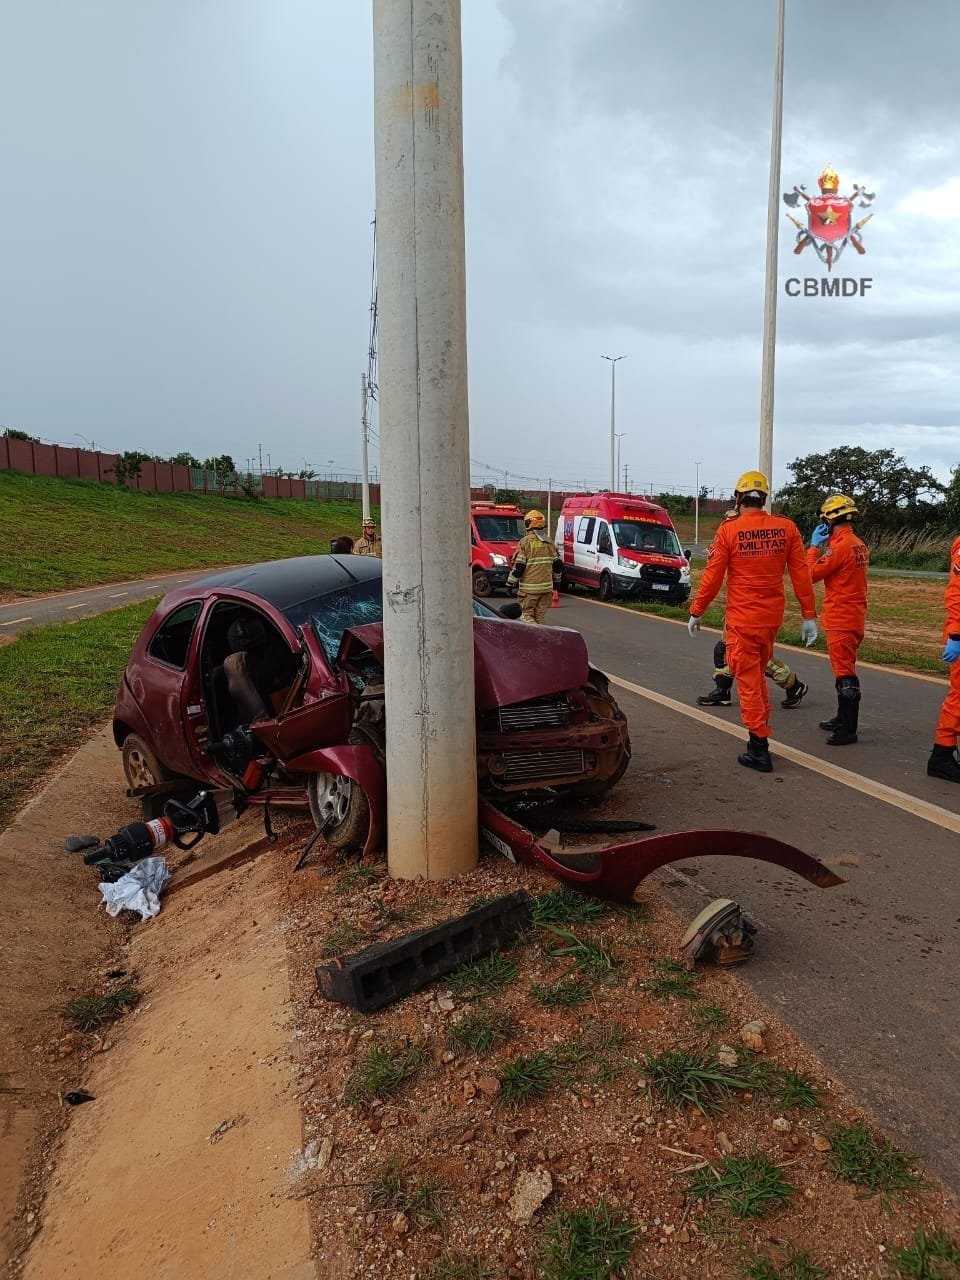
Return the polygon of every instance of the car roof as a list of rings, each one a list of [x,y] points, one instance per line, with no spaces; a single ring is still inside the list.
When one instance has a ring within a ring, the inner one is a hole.
[[[356,583],[379,580],[383,574],[380,558],[351,555],[318,554],[265,562],[222,571],[193,584],[195,588],[224,588],[247,592],[260,597],[285,613],[305,602]]]

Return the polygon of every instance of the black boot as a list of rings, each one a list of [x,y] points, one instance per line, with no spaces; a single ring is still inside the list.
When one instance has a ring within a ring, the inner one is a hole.
[[[714,679],[716,688],[708,694],[697,697],[697,705],[704,706],[731,706],[731,691],[733,683],[733,678],[729,676],[716,675]]]
[[[955,749],[935,743],[927,764],[927,775],[955,782],[960,782],[960,768]]]
[[[757,736],[750,732],[747,750],[738,756],[738,762],[744,766],[761,772],[768,773],[772,771],[773,767],[768,745],[768,739]]]
[[[858,678],[854,677],[842,677],[837,681],[838,689],[838,713],[839,723],[827,739],[825,744],[833,746],[851,745],[857,742],[857,731],[861,693]]]
[[[796,677],[793,685],[788,687],[785,691],[786,696],[781,703],[782,707],[789,709],[797,707],[809,690],[809,686]]]
[[[832,718],[819,723],[819,729],[831,732],[836,731],[840,726],[842,721],[839,695],[838,697],[838,707],[836,715]]]

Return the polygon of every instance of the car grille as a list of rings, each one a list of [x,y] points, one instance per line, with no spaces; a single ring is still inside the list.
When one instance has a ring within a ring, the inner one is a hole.
[[[545,752],[506,752],[501,756],[505,769],[502,780],[507,783],[530,782],[566,775],[581,774],[585,771],[584,751],[574,749]]]
[[[641,567],[641,579],[675,583],[680,580],[680,569],[657,565],[648,564]]]
[[[506,732],[546,728],[563,727],[570,724],[570,706],[565,697],[547,698],[499,708],[499,724],[501,732]]]

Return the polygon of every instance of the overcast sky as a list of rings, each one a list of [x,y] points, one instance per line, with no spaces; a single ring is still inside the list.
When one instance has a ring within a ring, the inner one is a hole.
[[[347,471],[359,467],[359,376],[366,363],[373,193],[371,18],[366,0],[0,0],[0,245],[0,422],[51,440],[160,452],[229,453],[242,465],[263,446],[265,464]],[[725,488],[756,459],[775,0],[463,0],[471,449],[477,479],[487,465],[519,475],[606,483],[610,372],[602,353],[628,356],[618,367],[618,423],[631,483],[692,486],[698,458],[702,483]],[[953,0],[837,5],[830,0],[788,0],[782,189],[815,184],[825,163],[877,193],[862,259],[848,247],[836,274],[873,277],[866,299],[786,299],[781,284],[788,275],[824,274],[811,252],[793,256],[794,230],[782,215],[775,455],[778,478],[793,457],[843,444],[890,445],[944,475],[960,458],[960,148],[956,54],[960,44],[960,6]]]

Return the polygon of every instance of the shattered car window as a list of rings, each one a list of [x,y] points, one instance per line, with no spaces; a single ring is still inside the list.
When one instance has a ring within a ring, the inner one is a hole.
[[[344,631],[353,627],[382,622],[383,615],[381,579],[359,582],[337,591],[324,595],[312,603],[310,622],[328,659],[332,662],[336,657]]]

